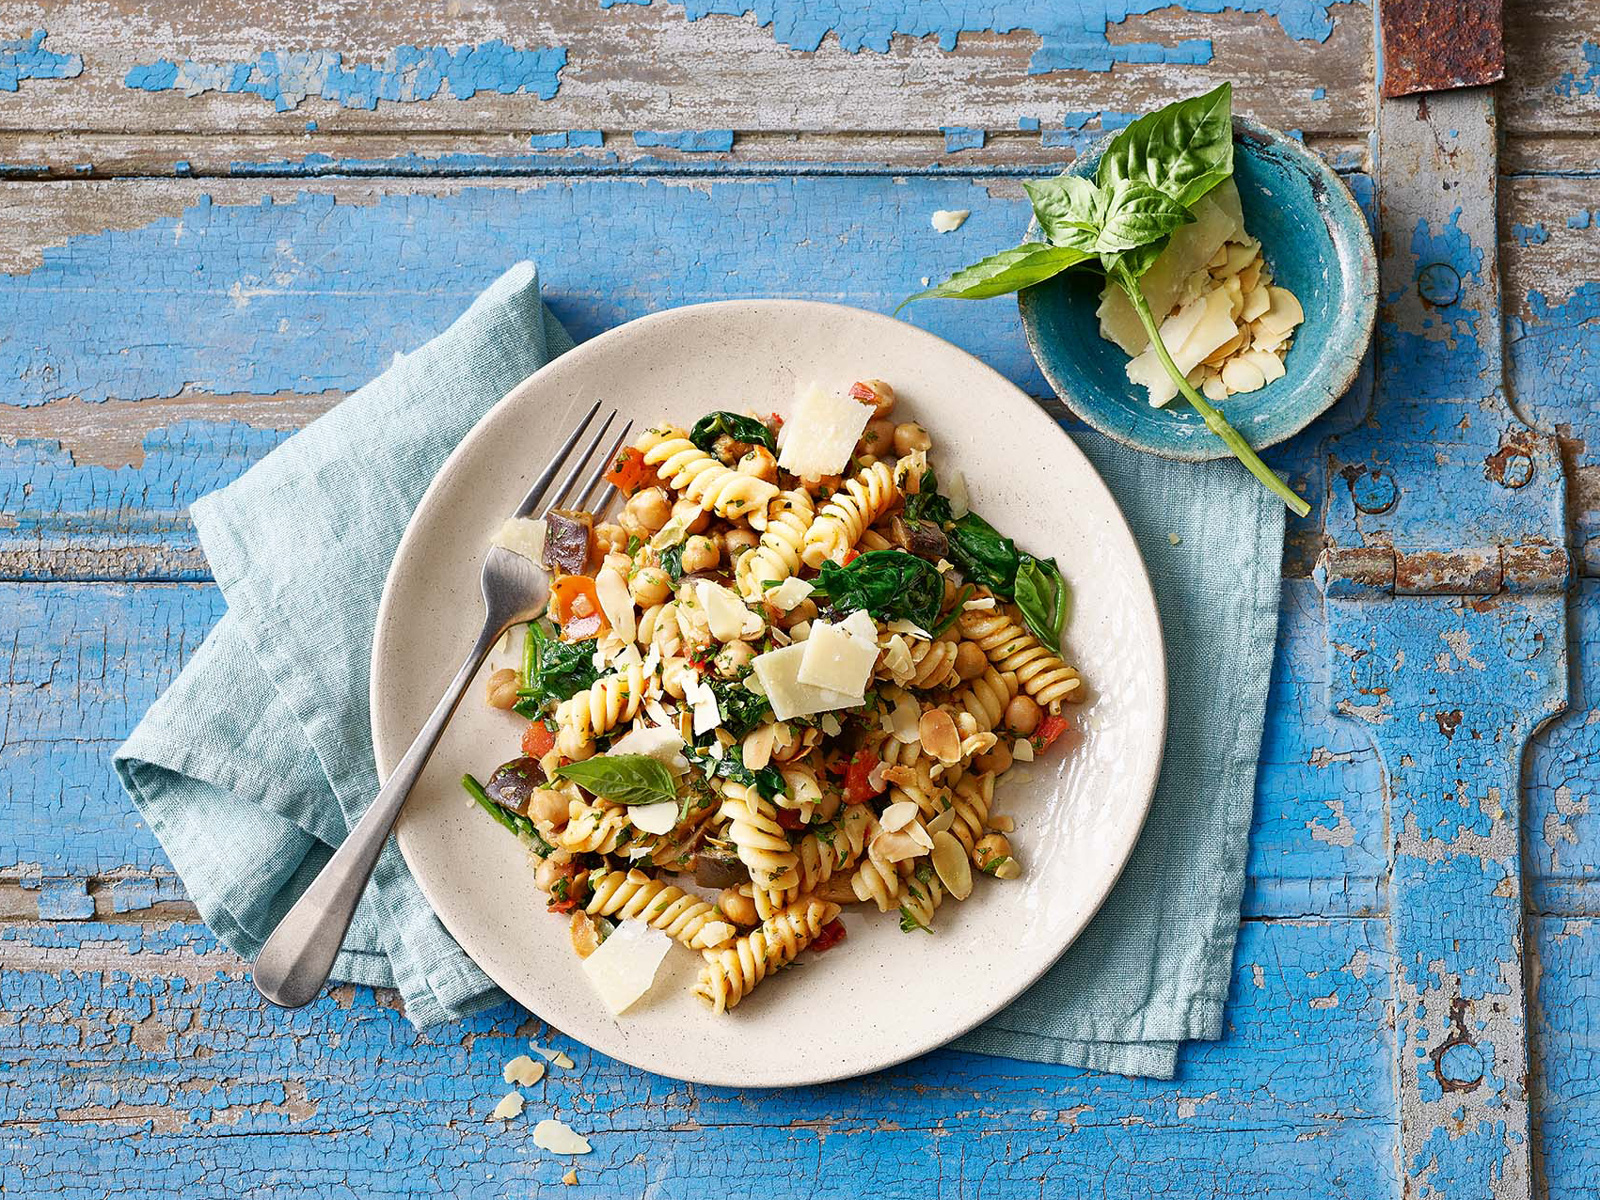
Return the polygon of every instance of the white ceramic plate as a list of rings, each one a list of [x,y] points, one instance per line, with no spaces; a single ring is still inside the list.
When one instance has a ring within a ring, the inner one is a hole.
[[[981,877],[969,901],[942,905],[933,936],[901,933],[895,917],[857,906],[846,910],[847,942],[767,981],[731,1013],[716,1017],[689,993],[700,955],[675,946],[650,993],[623,1017],[614,1016],[594,995],[568,942],[567,921],[546,913],[521,845],[474,806],[457,782],[469,770],[482,779],[517,753],[522,720],[488,708],[475,684],[415,790],[398,828],[399,845],[430,902],[452,934],[492,979],[538,1016],[599,1051],[663,1075],[724,1086],[807,1085],[883,1068],[939,1046],[990,1017],[1037,980],[1084,928],[1121,872],[1141,829],[1156,782],[1165,729],[1166,681],[1159,619],[1142,560],[1116,504],[1083,454],[1028,396],[975,358],[932,335],[882,315],[821,303],[774,300],[704,304],[653,314],[591,340],[527,379],[490,411],[454,452],[424,497],[396,554],[380,608],[372,658],[371,714],[379,773],[390,773],[470,643],[480,621],[479,571],[490,537],[575,420],[576,408],[601,398],[643,425],[666,417],[684,425],[716,408],[787,411],[798,379],[840,388],[864,376],[889,380],[901,398],[898,414],[927,426],[940,472],[964,471],[974,508],[1030,552],[1057,557],[1074,595],[1066,651],[1090,684],[1092,702],[1071,711],[1082,732],[1071,747],[1003,778],[995,809],[1016,819],[1013,841],[1026,875],[1010,882]],[[484,667],[515,664],[521,635]]]

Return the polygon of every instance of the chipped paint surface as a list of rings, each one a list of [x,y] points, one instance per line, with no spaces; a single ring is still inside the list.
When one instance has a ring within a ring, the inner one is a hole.
[[[83,72],[83,60],[79,54],[60,54],[43,48],[48,35],[46,31],[38,30],[25,37],[0,40],[0,91],[16,93],[23,80],[69,79],[78,77]]]
[[[1058,0],[958,0],[954,3],[924,0],[878,7],[831,0],[685,0],[685,16],[692,21],[716,15],[751,15],[784,46],[814,52],[831,33],[846,51],[871,50],[886,54],[893,37],[936,38],[940,49],[954,52],[963,33],[1026,31],[1038,34],[1041,43],[1028,69],[1035,74],[1066,70],[1108,71],[1117,63],[1204,64],[1213,56],[1209,39],[1184,39],[1173,45],[1112,39],[1107,35],[1113,25],[1167,6],[1168,0]],[[1259,12],[1273,16],[1292,39],[1325,41],[1333,31],[1331,4],[1308,0],[1186,0],[1184,7],[1192,13]],[[619,3],[649,6],[652,0],[599,0],[603,9]]]
[[[209,62],[161,60],[133,67],[124,79],[126,87],[150,92],[179,91],[190,97],[215,92],[255,95],[270,102],[279,113],[293,109],[310,97],[333,101],[349,108],[375,110],[379,101],[404,102],[426,101],[445,93],[457,100],[468,100],[482,91],[503,94],[529,93],[547,101],[556,95],[568,52],[561,48],[517,48],[497,40],[476,45],[423,47],[403,45],[391,50],[379,64],[345,64],[343,52],[334,50],[264,51],[253,61]]]
[[[640,131],[633,134],[634,145],[644,148],[668,148],[691,153],[726,152],[732,149],[734,137],[733,130],[711,130],[707,131]]]

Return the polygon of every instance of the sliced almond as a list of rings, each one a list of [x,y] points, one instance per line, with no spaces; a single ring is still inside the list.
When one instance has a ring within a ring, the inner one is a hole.
[[[991,816],[987,824],[988,828],[998,832],[1009,833],[1014,831],[1014,819],[1007,815]]]
[[[1220,367],[1225,360],[1241,348],[1245,344],[1246,335],[1244,331],[1240,331],[1221,345],[1204,360],[1205,366]]]
[[[770,722],[760,726],[745,736],[742,745],[742,757],[745,764],[751,771],[760,771],[771,763],[776,736],[776,726]]]
[[[1230,276],[1238,276],[1255,262],[1259,254],[1259,246],[1252,243],[1229,242],[1225,247],[1226,262],[1223,273]]]
[[[926,830],[920,821],[914,821],[905,827],[905,833],[916,843],[926,851],[931,851],[934,844],[931,836]]]
[[[1270,383],[1284,376],[1286,372],[1283,362],[1278,353],[1259,350],[1249,350],[1240,355],[1241,359],[1250,363],[1262,371],[1265,382]]]
[[[948,764],[959,761],[961,740],[954,721],[950,714],[940,709],[931,709],[923,713],[919,721],[919,739],[925,752],[942,762]]]
[[[1260,319],[1264,326],[1270,330],[1286,335],[1304,321],[1304,311],[1297,298],[1286,288],[1272,286],[1267,289],[1271,302],[1269,309]]]
[[[901,744],[910,745],[916,743],[920,736],[920,719],[922,714],[920,706],[915,699],[908,695],[902,695],[887,715],[889,720],[887,731]]]
[[[1034,747],[1029,739],[1018,737],[1012,745],[1012,757],[1015,762],[1032,762],[1035,758]]]
[[[598,929],[590,915],[580,909],[572,912],[569,924],[569,939],[575,953],[581,958],[586,958],[600,947],[601,941]],[[506,1082],[514,1082],[510,1072],[515,1063],[525,1060],[527,1056],[523,1056],[507,1065]],[[543,1072],[543,1064],[532,1064],[539,1066],[541,1076]]]
[[[919,812],[918,807],[914,802],[908,800],[894,803],[888,806],[879,817],[880,826],[887,832],[893,832],[902,829],[915,820]]]
[[[890,832],[886,831],[878,834],[871,843],[871,850],[874,857],[893,863],[922,856],[926,853],[927,849],[911,838],[907,833],[899,831]]]
[[[488,1119],[508,1121],[520,1115],[524,1106],[524,1100],[520,1092],[513,1090],[505,1095],[497,1104]]]
[[[1239,315],[1239,320],[1246,323],[1255,322],[1270,306],[1270,296],[1266,287],[1256,286],[1245,289],[1243,306]]]
[[[936,838],[938,834],[947,830],[952,826],[956,818],[957,810],[952,806],[942,811],[925,823],[925,828],[928,833]]]
[[[903,787],[911,786],[917,783],[918,777],[915,768],[901,764],[886,766],[880,762],[881,776],[884,783],[890,783],[899,785]]]
[[[1218,247],[1208,263],[1208,267],[1213,270],[1226,267],[1229,256],[1229,246],[1225,244]]]
[[[1223,402],[1229,394],[1228,390],[1220,375],[1214,374],[1205,379],[1200,389],[1206,397],[1214,402]]]
[[[1264,266],[1258,254],[1254,261],[1241,269],[1237,277],[1243,290],[1248,293],[1260,286],[1265,276]]]
[[[930,857],[935,870],[941,882],[952,897],[959,901],[965,899],[970,895],[973,883],[967,852],[958,840],[949,832],[943,831],[932,836],[933,844]]]

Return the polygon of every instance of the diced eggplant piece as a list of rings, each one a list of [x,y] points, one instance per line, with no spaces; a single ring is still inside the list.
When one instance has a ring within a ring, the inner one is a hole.
[[[533,791],[545,784],[546,777],[537,760],[530,757],[521,757],[505,763],[494,772],[485,786],[485,791],[489,798],[506,810],[522,815],[527,815],[529,802]]]
[[[545,518],[547,527],[544,554],[544,564],[548,570],[574,575],[585,574],[592,544],[593,516],[587,512],[554,510]]]
[[[695,856],[694,877],[697,884],[707,888],[722,888],[738,886],[750,880],[748,869],[733,852],[709,846],[701,848]]]
[[[897,514],[890,522],[890,540],[915,555],[934,562],[948,555],[948,539],[936,523],[924,520],[909,520]]]

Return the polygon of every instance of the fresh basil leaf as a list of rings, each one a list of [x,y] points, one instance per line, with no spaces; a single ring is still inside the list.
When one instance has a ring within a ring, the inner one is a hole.
[[[1067,586],[1053,559],[1037,559],[1027,554],[1021,554],[1015,579],[1015,602],[1031,632],[1052,652],[1058,652],[1065,622],[1068,596]]]
[[[594,644],[590,642],[565,643],[552,635],[540,621],[529,623],[525,649],[523,681],[515,711],[531,720],[543,711],[550,701],[561,701],[592,685],[600,674],[593,664]]]
[[[690,432],[690,441],[702,450],[710,454],[718,437],[725,434],[739,442],[763,446],[770,451],[776,451],[775,439],[770,429],[761,421],[755,418],[724,411],[715,411],[698,420]]]
[[[860,555],[843,568],[826,560],[813,582],[814,592],[828,598],[833,607],[843,612],[863,610],[879,620],[907,619],[925,629],[938,620],[943,598],[943,578],[931,563],[915,555],[900,550],[879,550]]]
[[[1173,231],[1194,219],[1188,209],[1151,185],[1135,180],[1122,180],[1115,185],[1105,221],[1093,246],[1097,253],[1127,251],[1166,239]]]
[[[649,756],[633,754],[597,756],[560,767],[554,773],[557,778],[570,779],[595,795],[619,804],[640,805],[677,802],[677,788],[675,778],[664,764]]]
[[[1092,251],[1039,242],[1025,244],[988,257],[955,273],[942,283],[906,298],[895,311],[916,300],[927,298],[983,299],[1016,292],[1041,282],[1093,257]]]
[[[1231,115],[1231,84],[1225,82],[1206,94],[1176,102],[1136,120],[1122,130],[1106,150],[1096,172],[1100,187],[1110,189],[1123,180],[1137,180],[1152,186],[1187,209],[1233,172],[1233,145]]]
[[[1013,584],[1018,564],[1018,552],[1014,542],[999,533],[975,512],[970,512],[950,523],[947,531],[952,559],[969,579],[988,587],[997,594],[1007,599],[1013,596]]]
[[[1053,245],[1094,252],[1096,238],[1109,210],[1109,192],[1100,188],[1092,181],[1080,176],[1062,175],[1051,179],[1024,183],[1039,225]]]
[[[1125,251],[1101,255],[1108,276],[1120,283],[1119,274],[1126,271],[1130,286],[1148,271],[1166,247],[1170,239],[1165,237],[1156,241]]]

